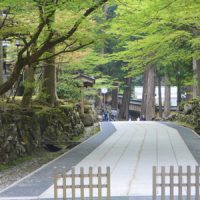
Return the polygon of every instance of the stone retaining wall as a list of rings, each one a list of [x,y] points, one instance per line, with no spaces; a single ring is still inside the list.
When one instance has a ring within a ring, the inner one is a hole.
[[[53,145],[59,148],[62,148],[66,146],[68,141],[72,139],[74,136],[78,136],[84,132],[84,127],[85,119],[89,116],[90,121],[89,125],[93,125],[95,121],[95,117],[87,112],[85,117],[83,116],[80,117],[78,112],[73,108],[62,106],[58,108],[39,109],[34,111],[30,110],[11,109],[11,110],[1,111],[0,116],[0,163],[7,163],[18,158],[26,155],[30,155],[33,151],[39,148],[44,147],[47,145]],[[85,124],[86,126],[89,124]]]
[[[186,102],[182,102],[180,106],[179,107],[179,112],[173,115],[171,115],[170,119],[173,121],[179,120],[178,121],[184,122],[191,125],[199,135],[200,133],[200,99],[198,98]]]

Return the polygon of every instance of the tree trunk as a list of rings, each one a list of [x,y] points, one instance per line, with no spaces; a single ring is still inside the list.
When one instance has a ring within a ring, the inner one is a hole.
[[[200,59],[196,61],[197,69],[197,96],[200,97]]]
[[[0,38],[0,84],[4,83],[3,82],[3,42]],[[2,16],[1,15],[0,18],[0,26],[3,22]],[[3,13],[1,9],[0,11],[0,15],[4,14]]]
[[[22,71],[18,79],[16,86],[16,96],[23,96],[24,92],[24,71]]]
[[[159,105],[159,117],[162,118],[162,95],[161,86],[162,88],[161,83],[161,77],[158,73],[157,75],[158,83],[158,91]]]
[[[154,68],[153,66],[148,68],[148,79],[147,83],[148,87],[147,90],[146,107],[146,120],[151,120],[155,118],[155,66]]]
[[[192,99],[193,97],[193,86],[187,86],[185,87],[186,93],[186,101],[188,101]]]
[[[3,73],[4,75],[3,70],[3,49],[2,40],[0,40],[0,84],[4,83],[3,82]]]
[[[35,71],[35,66],[31,65],[29,65],[25,70],[25,78],[26,76],[25,80],[24,84],[25,84],[24,88],[24,92],[21,104],[22,107],[30,107],[30,105],[33,93],[34,93],[35,85],[35,81],[34,77]]]
[[[141,118],[145,118],[147,120],[151,120],[155,118],[155,68],[153,67],[149,67],[145,69],[144,75],[143,92],[142,102],[141,113]]]
[[[164,107],[164,112],[163,114],[165,118],[166,116],[166,118],[170,115],[171,107],[171,89],[168,75],[166,73],[165,76],[165,92]]]
[[[120,105],[119,118],[121,120],[128,120],[129,116],[129,104],[131,96],[131,88],[132,78],[126,78],[125,81],[125,87],[122,100],[121,107]]]
[[[52,58],[45,61],[44,60],[43,73],[42,91],[42,96],[44,95],[45,98],[44,99],[46,102],[52,106],[58,105],[57,104],[57,100],[56,83],[56,73],[55,58]],[[54,48],[50,50],[49,49],[49,53],[54,53]]]
[[[146,68],[144,72],[143,89],[142,99],[141,112],[141,116],[140,116],[142,119],[142,116],[146,116],[146,104],[147,96],[148,82],[148,68]]]
[[[58,100],[56,89],[57,72],[55,64],[55,57],[49,59],[44,61],[43,72],[42,92],[44,95],[46,102],[52,106],[56,106],[57,104],[57,98]],[[52,31],[51,28],[52,25],[55,21],[55,14],[49,19],[48,23],[47,21],[48,27],[47,36]],[[52,55],[56,54],[55,53],[55,47],[50,47],[47,52]]]
[[[107,20],[108,18],[108,12],[109,6],[106,2],[103,6],[103,10],[105,19]]]
[[[177,82],[177,107],[181,102],[182,99],[181,94],[181,84],[179,74],[177,74],[177,80],[176,78]]]
[[[193,94],[193,98],[200,97],[200,60],[193,59],[193,73],[194,79]]]
[[[118,107],[118,88],[116,88],[112,90],[112,98],[111,105],[112,109],[116,109],[117,111]]]

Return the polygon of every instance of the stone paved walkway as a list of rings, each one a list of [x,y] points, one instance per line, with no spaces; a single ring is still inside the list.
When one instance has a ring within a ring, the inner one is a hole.
[[[4,191],[0,193],[0,199],[53,199],[52,172],[54,166],[62,167],[65,166],[69,169],[73,166],[78,168],[82,166],[85,168],[91,166],[95,167],[100,166],[104,169],[107,165],[111,167],[111,191],[112,199],[136,199],[140,200],[145,199],[151,199],[152,189],[152,166],[168,166],[172,165],[176,167],[180,165],[185,166],[189,165],[194,166],[198,164],[198,152],[200,152],[200,144],[199,137],[189,130],[172,124],[163,124],[155,122],[116,122],[110,123],[106,122],[102,124],[102,131],[97,135],[91,138],[87,141],[76,147],[73,150],[40,169],[28,177]],[[196,144],[195,151],[191,151],[191,140],[193,141],[195,136],[198,138],[198,143]]]

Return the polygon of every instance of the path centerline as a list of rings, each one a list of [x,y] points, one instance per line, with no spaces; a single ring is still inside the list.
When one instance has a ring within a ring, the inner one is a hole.
[[[147,134],[145,127],[144,130],[145,128],[145,133],[141,144],[140,147],[138,154],[138,158],[136,162],[136,166],[133,172],[132,179],[130,181],[129,188],[128,189],[127,196],[129,196],[131,188],[132,185],[136,175],[137,170],[139,163],[140,157],[141,159],[141,154],[144,144],[146,138],[146,134]]]

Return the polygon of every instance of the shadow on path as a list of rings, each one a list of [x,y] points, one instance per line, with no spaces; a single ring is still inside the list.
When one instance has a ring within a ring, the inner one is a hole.
[[[178,125],[170,122],[163,122],[161,123],[177,130],[183,139],[185,143],[196,160],[199,165],[200,163],[200,138],[196,133],[195,135],[194,131],[188,128],[181,126]]]

